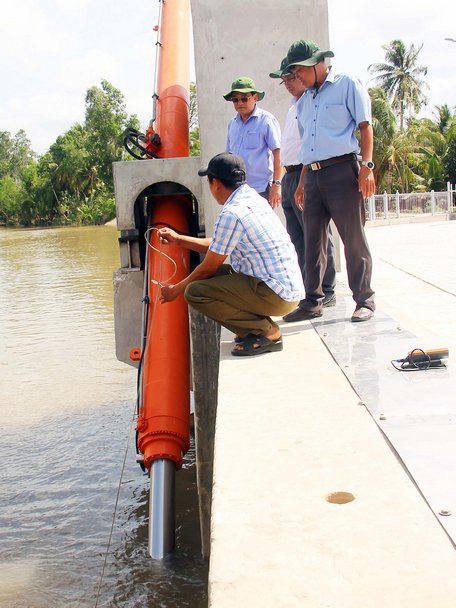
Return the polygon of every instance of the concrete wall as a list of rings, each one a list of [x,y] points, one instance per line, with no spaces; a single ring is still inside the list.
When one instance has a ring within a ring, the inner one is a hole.
[[[113,163],[114,184],[115,188],[117,226],[119,230],[135,229],[134,210],[134,203],[143,190],[154,183],[169,182],[179,184],[185,187],[199,200],[201,199],[201,178],[196,175],[201,162],[195,157],[183,158],[159,159],[135,161],[125,161]]]
[[[234,115],[233,104],[224,100],[222,95],[230,90],[232,81],[241,76],[249,76],[253,78],[257,87],[265,91],[265,97],[260,106],[273,113],[283,125],[288,107],[290,96],[278,79],[269,79],[269,72],[278,69],[291,43],[300,38],[312,39],[322,47],[329,48],[327,0],[263,0],[259,1],[237,0],[191,0],[200,129],[202,163],[206,163],[215,154],[225,150],[227,122]],[[202,190],[206,229],[210,235],[219,208],[211,198],[205,183]]]

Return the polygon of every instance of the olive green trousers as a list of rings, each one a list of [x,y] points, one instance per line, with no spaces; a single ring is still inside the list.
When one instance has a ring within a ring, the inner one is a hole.
[[[245,337],[250,333],[258,335],[267,332],[273,327],[279,328],[277,324],[272,320],[270,316],[283,316],[296,308],[298,303],[285,301],[262,281],[256,278],[235,272],[229,264],[223,264],[215,276],[207,279],[192,282],[186,287],[184,297],[190,306],[206,316],[218,322],[239,337]]]

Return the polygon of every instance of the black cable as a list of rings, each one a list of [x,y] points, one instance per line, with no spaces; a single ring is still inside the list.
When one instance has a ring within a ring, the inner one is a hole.
[[[143,160],[146,155],[150,157],[158,159],[163,158],[158,155],[152,152],[145,147],[140,142],[146,143],[147,139],[145,135],[134,129],[129,128],[125,130],[124,135],[123,143],[125,148],[130,155],[139,160]],[[140,154],[136,151],[139,150]]]
[[[396,370],[401,371],[425,371],[431,368],[441,368],[445,366],[441,359],[431,359],[430,355],[423,350],[418,348],[414,349],[403,359],[391,360],[391,363]],[[418,354],[421,360],[416,360],[415,358]],[[400,363],[400,365],[396,364]]]

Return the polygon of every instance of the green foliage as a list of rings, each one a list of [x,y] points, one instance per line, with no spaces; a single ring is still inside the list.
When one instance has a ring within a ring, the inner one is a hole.
[[[7,131],[0,132],[0,177],[8,175],[19,181],[27,167],[33,164],[35,156],[30,147],[30,143],[24,131],[20,130],[13,138]]]
[[[76,223],[101,223],[111,219],[115,216],[112,170],[112,162],[125,159],[123,147],[123,133],[126,127],[140,128],[138,118],[127,114],[122,93],[106,80],[101,80],[101,87],[92,86],[86,93],[86,108],[84,125],[77,123],[57,138],[46,153],[37,159],[24,132],[20,130],[13,138],[8,132],[0,132],[0,223],[11,225],[56,225]]]
[[[198,127],[191,130],[189,136],[190,134],[190,156],[200,156],[200,144],[199,133],[199,129]]]
[[[7,225],[14,225],[18,223],[19,219],[21,202],[24,194],[23,191],[14,178],[8,175],[5,175],[0,178],[0,223]]]
[[[190,152],[190,156],[200,156],[200,147],[199,128],[198,113],[197,90],[196,83],[190,83],[190,93],[189,116],[189,130]]]
[[[128,117],[123,97],[120,91],[107,81],[102,79],[101,88],[93,86],[87,91],[86,98],[85,128],[87,140],[86,147],[88,154],[88,161],[98,178],[113,192],[112,162],[123,159],[124,154],[123,145],[123,133],[127,127],[139,128],[137,116]]]
[[[77,213],[75,219],[76,223],[87,224],[104,224],[115,216],[115,197],[104,189],[102,191],[98,192],[96,196],[92,196],[81,203],[77,208]]]
[[[371,96],[374,134],[374,150],[375,174],[378,191],[391,193],[397,190],[404,192],[414,189],[420,189],[423,180],[417,169],[421,159],[421,153],[417,148],[416,141],[407,134],[397,129],[394,114],[388,102],[386,92],[380,88],[374,88],[369,90]]]
[[[415,47],[413,43],[407,48],[402,40],[393,40],[389,44],[381,46],[385,51],[386,63],[379,63],[371,64],[368,68],[369,72],[377,75],[375,79],[378,85],[383,88],[392,104],[392,109],[398,113],[399,117],[400,131],[404,129],[404,115],[407,108],[410,117],[412,109],[416,113],[428,102],[424,92],[428,85],[420,77],[427,75],[427,67],[417,65],[418,56],[423,46]]]
[[[29,226],[103,223],[115,217],[115,203],[113,191],[112,163],[119,160],[130,159],[123,148],[123,134],[127,126],[140,131],[139,119],[134,115],[128,116],[122,93],[106,80],[101,80],[101,87],[93,86],[87,90],[85,119],[83,124],[76,123],[67,131],[58,137],[47,152],[37,159],[23,130],[13,136],[6,131],[0,132],[0,225],[18,225]],[[407,79],[401,78],[403,95],[399,95],[399,88],[384,86],[370,89],[373,117],[375,174],[378,191],[443,190],[448,179],[456,183],[456,119],[448,105],[438,106],[433,119],[416,119],[410,115],[406,125],[397,124],[396,113],[407,106],[415,111],[423,100],[412,85],[406,93],[404,85]],[[394,41],[386,46],[388,65],[403,64],[404,69],[423,90],[422,82],[417,78],[426,68],[416,68],[416,60],[421,47],[407,47],[400,41]],[[191,83],[189,120],[190,152],[192,156],[200,155],[197,92],[195,83]],[[393,89],[398,98],[390,97]],[[380,64],[375,64],[370,68],[377,69]],[[387,68],[386,75],[393,76]]]
[[[0,223],[7,225],[15,225],[21,222],[28,226],[29,208],[33,205],[29,198],[36,183],[36,168],[35,155],[30,147],[30,143],[24,131],[20,130],[13,138],[7,131],[0,132]]]
[[[449,143],[444,159],[444,165],[446,173],[448,179],[452,184],[456,183],[456,137],[453,137]]]

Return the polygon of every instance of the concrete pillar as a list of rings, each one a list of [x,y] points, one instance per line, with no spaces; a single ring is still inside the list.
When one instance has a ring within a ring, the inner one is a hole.
[[[259,89],[265,91],[265,96],[259,105],[274,114],[283,126],[291,97],[277,79],[269,79],[269,73],[279,68],[281,61],[294,41],[301,38],[313,40],[323,49],[329,49],[327,0],[287,0],[286,5],[273,0],[250,2],[243,0],[191,0],[201,151],[201,165],[206,165],[212,156],[225,150],[228,122],[234,114],[233,104],[224,100],[223,95],[229,91],[233,81],[241,76],[251,76]],[[199,491],[202,522],[203,554],[208,557],[210,545],[210,502],[212,486],[212,465],[209,461],[213,448],[213,434],[218,385],[212,385],[215,374],[214,365],[219,363],[213,347],[205,356],[206,340],[214,345],[215,329],[192,316],[192,333],[194,348],[196,343],[202,367],[201,374],[194,382]],[[203,181],[202,202],[206,235],[211,236],[219,208],[211,196],[207,184]],[[215,393],[208,398],[200,398],[197,386],[199,382]],[[194,350],[193,361],[196,369],[195,354]]]

